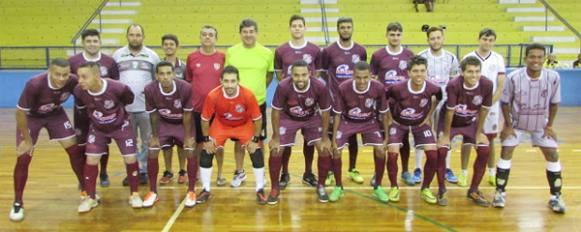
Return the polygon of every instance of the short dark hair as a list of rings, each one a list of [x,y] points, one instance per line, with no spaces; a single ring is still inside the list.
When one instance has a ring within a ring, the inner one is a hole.
[[[142,33],[142,35],[145,35],[144,29],[142,25],[138,24],[130,24],[127,28],[126,32],[126,36],[128,34],[130,29],[133,27],[139,27]]]
[[[398,22],[392,22],[387,25],[386,30],[387,32],[392,31],[398,31],[403,32],[403,28],[401,24]]]
[[[60,58],[55,58],[51,60],[50,65],[51,66],[56,66],[64,68],[66,67],[70,67],[70,64],[68,60],[63,58],[58,57]]]
[[[158,72],[160,67],[167,67],[165,66],[171,67],[172,73],[174,70],[174,65],[171,63],[166,61],[163,61],[159,62],[156,66],[156,73]]]
[[[299,59],[297,60],[292,63],[291,72],[294,71],[295,67],[308,67],[308,63],[302,59]]]
[[[241,21],[239,27],[239,33],[241,32],[243,28],[247,27],[251,27],[254,26],[256,32],[258,32],[258,26],[256,21],[250,18],[246,18]]]
[[[477,66],[480,68],[482,67],[481,64],[481,60],[480,62],[479,58],[472,56],[468,56],[470,57],[467,57],[461,61],[460,66],[462,71],[465,71],[468,65]]]
[[[83,41],[86,37],[91,36],[97,36],[100,40],[100,34],[98,30],[91,28],[89,29],[84,30],[81,34],[81,38]]]
[[[545,53],[546,55],[546,50],[544,45],[538,43],[534,43],[529,45],[528,45],[525,50],[525,57],[528,56],[530,50],[542,50],[544,55]]]
[[[370,65],[364,61],[360,61],[356,63],[355,64],[354,69],[358,71],[361,71],[370,70]]]
[[[215,31],[215,36],[217,40],[218,38],[218,32],[216,28],[210,25],[206,25],[202,26],[201,30],[206,29],[211,29]]]
[[[337,28],[339,28],[339,25],[343,23],[349,23],[353,24],[353,22],[352,18],[348,17],[340,17],[339,19],[338,17],[337,24]]]
[[[93,73],[97,73],[100,77],[100,64],[98,62],[90,61],[85,63],[84,63],[80,65],[78,69],[85,68],[89,68]]]
[[[425,57],[417,56],[413,56],[408,62],[407,69],[408,71],[412,69],[413,66],[422,65],[426,66],[426,68],[428,64],[427,59],[423,58]]]
[[[443,34],[444,34],[444,30],[440,27],[430,27],[426,32],[427,37],[429,38],[429,37],[432,32],[439,31]]]
[[[483,37],[494,36],[495,40],[497,37],[497,36],[494,30],[489,28],[486,28],[482,29],[479,33],[479,37],[478,37],[479,39]]]
[[[240,79],[239,76],[239,71],[235,66],[229,65],[225,67],[224,68],[221,75],[221,80],[223,79],[225,74],[236,74],[238,80]]]
[[[305,24],[306,26],[305,19],[303,16],[298,15],[294,14],[296,15],[292,15],[289,21],[289,26],[291,25],[293,21],[297,20],[301,20],[304,26]]]
[[[161,40],[162,46],[165,40],[170,40],[174,41],[176,45],[179,45],[179,41],[176,35],[172,34],[166,34],[162,36]]]

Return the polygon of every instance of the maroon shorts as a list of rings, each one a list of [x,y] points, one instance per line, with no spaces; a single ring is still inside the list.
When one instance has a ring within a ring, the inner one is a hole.
[[[460,127],[451,127],[450,134],[450,139],[452,140],[455,136],[460,135],[462,135],[463,139],[463,144],[475,144],[476,142],[476,129],[478,121],[479,120],[475,120],[472,124],[466,126]],[[443,133],[444,123],[444,117],[440,118],[438,122],[437,131],[438,135],[441,135]],[[493,133],[489,134],[485,134],[489,140],[490,141],[494,140],[495,136],[496,138],[496,133]]]
[[[137,145],[136,137],[133,131],[131,124],[129,120],[125,120],[123,124],[119,129],[112,132],[103,132],[96,129],[90,126],[89,132],[87,138],[86,153],[89,157],[90,155],[96,156],[106,154],[108,150],[108,145],[112,138],[116,142],[119,149],[122,155],[132,155],[137,153],[136,145]]]
[[[341,149],[348,144],[348,139],[352,136],[358,134],[362,134],[362,141],[364,146],[370,146],[383,145],[383,135],[381,132],[381,126],[377,120],[373,120],[366,122],[353,122],[343,119],[340,123],[337,133],[336,138],[336,142],[339,149]]]
[[[158,128],[159,142],[162,149],[166,149],[170,148],[175,145],[176,146],[183,147],[185,137],[183,124],[177,124],[165,122],[164,120],[158,120]],[[196,128],[192,127],[192,136],[195,136],[195,129]]]
[[[431,145],[436,145],[435,137],[433,134],[431,126],[427,124],[420,126],[409,126],[401,125],[393,121],[389,129],[389,145],[396,145],[403,146],[403,139],[407,139],[408,132],[411,132],[414,138],[414,142],[416,147],[420,146]]]
[[[279,125],[280,139],[280,146],[287,147],[295,145],[295,137],[298,130],[300,129],[305,141],[307,141],[307,145],[312,145],[317,141],[321,140],[322,136],[322,124],[320,115],[316,115],[305,121],[300,121],[281,116]]]
[[[73,138],[75,135],[75,131],[65,112],[64,111],[50,116],[42,117],[33,117],[27,116],[26,118],[29,131],[32,141],[33,145],[35,145],[38,139],[39,133],[42,128],[46,128],[50,139],[58,141]],[[17,146],[22,142],[23,138],[22,134],[17,129],[16,140]]]

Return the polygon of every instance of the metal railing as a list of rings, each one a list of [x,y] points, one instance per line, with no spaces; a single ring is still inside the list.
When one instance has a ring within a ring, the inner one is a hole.
[[[562,23],[576,36],[579,42],[579,48],[581,53],[581,33],[574,27],[563,17],[559,14],[557,10],[550,5],[546,0],[539,0],[540,3],[544,5],[545,11],[545,31],[549,30],[548,29],[548,12],[550,11],[555,17],[559,19],[561,23]]]
[[[328,28],[328,24],[326,11],[326,7],[325,0],[319,0],[320,7],[321,11],[322,25],[322,31],[324,35],[325,45],[328,45],[330,42],[330,37]]]
[[[99,30],[101,33],[102,29],[102,17],[101,13],[102,9],[107,5],[108,0],[102,0],[102,1],[89,18],[82,26],[73,37],[72,36],[71,42],[74,48],[76,46],[76,42],[79,37],[80,37],[82,32],[90,25],[97,16],[99,16]]]

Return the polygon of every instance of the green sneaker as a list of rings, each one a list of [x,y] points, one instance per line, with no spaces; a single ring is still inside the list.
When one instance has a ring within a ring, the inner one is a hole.
[[[496,187],[496,179],[495,175],[489,175],[488,178],[488,183],[492,186]]]
[[[359,184],[365,183],[364,182],[364,181],[363,177],[362,177],[357,169],[352,169],[352,170],[348,172],[348,174],[351,180],[356,183]]]
[[[380,187],[377,188],[373,190],[373,195],[380,201],[384,203],[388,203],[389,202],[389,198],[384,190]]]
[[[459,174],[461,175],[458,175],[458,181],[457,185],[461,187],[466,187],[468,185],[467,182],[468,177],[463,174]]]
[[[398,187],[392,187],[389,193],[389,201],[394,202],[398,202],[400,198],[399,189]]]
[[[343,191],[342,187],[336,185],[329,196],[329,201],[334,202],[338,201],[343,195],[344,194]]]
[[[437,199],[433,194],[431,190],[427,188],[426,188],[422,190],[421,191],[421,198],[426,202],[430,204],[435,204],[437,203]]]
[[[331,186],[334,181],[335,181],[334,177],[334,173],[332,172],[328,172],[328,175],[325,181],[325,186]]]

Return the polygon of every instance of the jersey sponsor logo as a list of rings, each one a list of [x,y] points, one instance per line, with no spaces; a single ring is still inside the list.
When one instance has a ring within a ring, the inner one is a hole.
[[[474,97],[472,101],[472,104],[476,105],[477,106],[478,106],[482,104],[482,97],[481,95],[478,95],[474,96]]]
[[[368,108],[374,108],[375,104],[375,100],[371,98],[367,98],[365,101],[365,106]]]
[[[180,100],[179,99],[175,99],[174,102],[173,106],[178,109],[181,109],[182,108],[182,104]]]
[[[455,108],[455,114],[459,116],[466,117],[472,117],[476,115],[478,111],[476,110],[470,110],[466,104],[457,104]],[[475,119],[476,118],[472,119],[475,120]]]
[[[291,107],[289,110],[291,114],[295,115],[297,117],[303,117],[308,116],[308,112],[303,110],[304,109],[300,106],[294,106],[296,107]]]
[[[238,103],[235,107],[235,111],[238,113],[241,113],[245,111],[245,107],[243,105],[239,104]]]
[[[104,103],[104,108],[107,109],[112,109],[115,105],[115,103],[111,100],[105,100]]]
[[[397,71],[398,70],[390,70],[386,72],[384,76],[384,83],[387,84],[394,84],[405,80],[405,77],[403,76],[398,76]]]
[[[349,65],[345,64],[340,64],[336,69],[336,78],[352,78],[353,74],[353,70],[350,70]]]
[[[400,114],[401,118],[411,120],[418,119],[422,117],[423,116],[422,112],[415,112],[417,111],[413,108],[407,108],[403,110],[402,110]]]
[[[399,65],[398,64],[399,69],[404,70],[407,68],[407,61],[403,60],[400,60]]]
[[[360,61],[360,56],[356,54],[353,54],[351,58],[353,63],[356,63]]]
[[[55,109],[59,106],[53,103],[49,103],[44,105],[43,105],[39,107],[37,111],[40,113],[45,113],[50,112]]]
[[[314,106],[314,99],[310,97],[307,97],[305,100],[305,105],[308,107],[312,106],[313,104]]]
[[[232,121],[242,120],[244,118],[240,117],[233,117],[235,116],[230,113],[224,113],[223,115],[224,119]]]
[[[109,124],[113,122],[117,119],[117,114],[115,113],[110,114],[112,115],[105,116],[102,112],[95,110],[92,115],[95,120],[100,124]]]
[[[309,54],[303,54],[302,60],[303,59],[307,64],[311,64],[312,62],[312,56]]]
[[[364,112],[358,107],[355,107],[348,111],[348,115],[350,119],[351,118],[357,120],[363,120],[369,118],[372,114],[373,112],[371,111],[366,113],[362,113]]]
[[[158,111],[161,116],[168,119],[182,119],[183,116],[182,113],[171,113],[173,112],[169,109],[159,109]]]
[[[420,101],[419,107],[420,106],[421,107],[425,107],[427,105],[428,101],[428,99],[424,98],[423,97]]]
[[[217,63],[214,63],[213,66],[215,70],[219,70],[221,68],[221,64]]]

